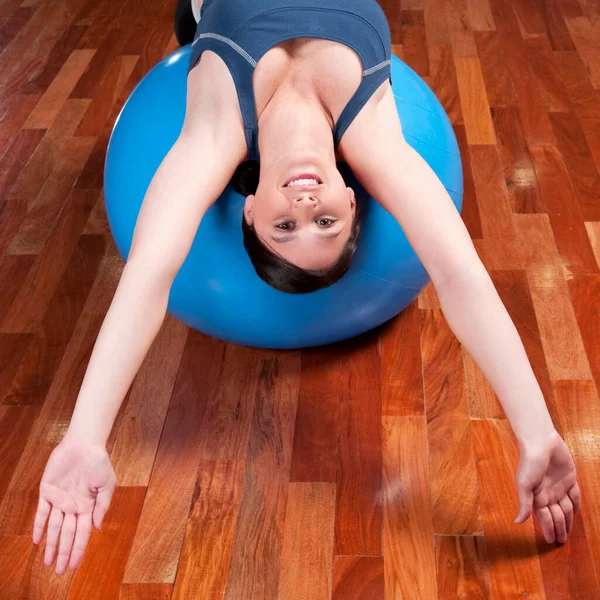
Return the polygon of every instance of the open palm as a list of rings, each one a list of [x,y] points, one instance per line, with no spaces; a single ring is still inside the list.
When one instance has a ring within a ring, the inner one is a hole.
[[[522,449],[517,474],[517,482],[520,504],[520,511],[515,523],[524,523],[533,511],[539,522],[547,543],[564,543],[572,529],[573,517],[580,508],[580,493],[576,478],[576,469],[571,453],[564,441],[556,431],[544,443]]]
[[[49,515],[47,541],[44,562],[48,566],[53,564],[60,535],[60,543],[56,570],[56,574],[64,574],[68,564],[73,570],[81,563],[91,533],[92,522],[98,530],[109,507],[116,484],[116,478],[106,450],[103,446],[84,442],[67,434],[51,454],[40,483],[40,495],[34,523],[33,542],[38,545],[42,539],[46,522]]]

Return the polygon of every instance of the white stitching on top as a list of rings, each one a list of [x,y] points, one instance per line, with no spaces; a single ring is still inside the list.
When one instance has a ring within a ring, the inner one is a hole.
[[[256,67],[257,62],[242,48],[240,46],[230,39],[220,35],[212,33],[204,33],[199,35],[197,39],[193,41],[192,46],[199,40],[203,38],[213,38],[226,43],[232,47],[236,51],[244,58],[254,67]]]
[[[257,63],[247,52],[232,40],[218,34],[210,33],[203,33],[193,41],[192,46],[196,44],[200,39],[207,38],[213,38],[226,43],[236,51],[254,67],[256,67]],[[381,69],[391,63],[390,59],[363,71],[363,76],[367,76]]]
[[[363,73],[363,76],[367,76],[383,68],[391,62],[390,60],[387,60],[375,66],[365,70]]]

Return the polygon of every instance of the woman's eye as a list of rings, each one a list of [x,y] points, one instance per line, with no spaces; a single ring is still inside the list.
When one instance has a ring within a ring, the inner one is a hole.
[[[276,228],[287,231],[291,230],[295,226],[294,222],[290,221],[280,223],[275,226]]]
[[[335,220],[328,218],[320,218],[316,220],[317,225],[320,227],[329,227],[335,223]]]

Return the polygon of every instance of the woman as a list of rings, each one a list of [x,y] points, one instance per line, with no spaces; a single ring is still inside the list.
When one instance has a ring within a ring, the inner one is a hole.
[[[434,173],[404,140],[390,85],[390,36],[385,16],[373,0],[264,0],[206,0],[195,35],[188,73],[187,106],[182,132],[154,175],[140,212],[128,261],[94,348],[67,434],[51,455],[42,478],[33,541],[40,543],[49,516],[45,562],[52,565],[60,538],[57,574],[80,564],[93,524],[99,529],[117,482],[104,446],[121,403],[164,319],[170,287],[188,252],[202,217],[244,161],[260,159],[260,176],[256,192],[248,195],[242,217],[246,244],[259,275],[274,286],[289,292],[307,292],[336,281],[349,266],[358,233],[356,201],[335,166],[338,160],[346,161],[364,187],[398,220],[431,277],[452,330],[474,358],[498,394],[521,449],[517,483],[521,507],[516,522],[524,522],[534,510],[548,542],[565,542],[580,502],[574,464],[568,448],[554,428],[520,339],[477,255],[458,212]]]

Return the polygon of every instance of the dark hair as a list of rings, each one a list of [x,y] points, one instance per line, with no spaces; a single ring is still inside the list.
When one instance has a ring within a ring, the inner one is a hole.
[[[274,253],[260,239],[252,226],[247,223],[242,214],[242,228],[245,248],[259,277],[277,290],[288,293],[309,293],[328,286],[339,280],[348,270],[352,263],[357,247],[360,230],[360,220],[357,204],[357,211],[353,222],[350,236],[337,262],[331,267],[327,269],[311,270],[302,269]],[[259,164],[254,161],[246,161],[238,167],[232,178],[231,184],[235,191],[245,196],[256,193],[259,179]]]

